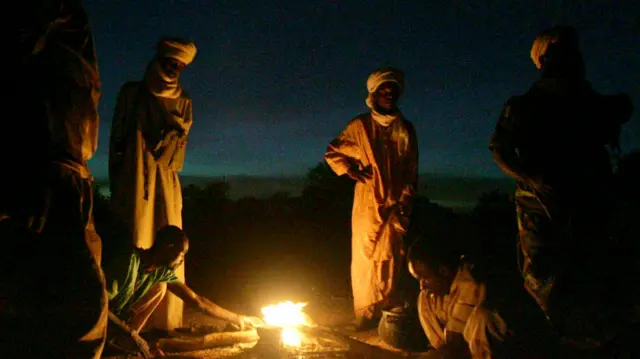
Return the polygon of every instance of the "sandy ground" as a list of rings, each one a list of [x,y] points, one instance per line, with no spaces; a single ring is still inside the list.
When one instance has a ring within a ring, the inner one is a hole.
[[[218,358],[259,359],[331,359],[336,358],[363,359],[415,357],[417,353],[404,353],[389,346],[382,342],[375,330],[357,333],[344,330],[353,320],[350,298],[329,298],[308,303],[305,311],[317,324],[335,329],[344,335],[338,339],[332,336],[318,335],[310,335],[303,337],[303,346],[297,349],[288,348],[284,351],[267,353],[255,343],[239,344],[232,346],[177,353],[165,353],[168,358],[193,358],[214,359]],[[598,358],[631,358],[640,357],[623,348],[622,353],[611,355],[597,354],[589,351],[567,352],[567,358],[579,358],[583,359]],[[186,309],[184,317],[184,325],[195,324],[204,325],[208,324],[223,325],[222,323],[192,310]],[[636,316],[638,320],[637,330],[627,333],[633,344],[640,336],[640,305],[636,309]],[[141,356],[102,356],[106,359],[126,359],[141,358]]]
[[[311,302],[305,308],[305,312],[319,325],[335,329],[341,333],[352,338],[350,343],[345,343],[345,337],[336,338],[330,335],[303,335],[303,345],[299,348],[286,348],[282,351],[265,353],[265,351],[254,343],[240,344],[226,347],[176,353],[164,353],[169,358],[204,358],[208,359],[221,358],[300,358],[311,359],[350,358],[393,357],[404,356],[403,353],[383,343],[377,335],[376,330],[355,333],[344,329],[353,321],[351,298],[327,298],[327,299]],[[221,322],[186,308],[183,321],[185,327],[191,324],[206,325],[224,325]],[[141,356],[129,355],[119,356],[102,356],[106,359],[126,359],[141,358]]]

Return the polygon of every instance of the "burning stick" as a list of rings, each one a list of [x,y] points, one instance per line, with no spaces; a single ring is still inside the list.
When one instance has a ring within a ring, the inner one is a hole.
[[[173,352],[178,352],[198,350],[232,345],[240,343],[250,343],[258,341],[260,338],[255,330],[251,330],[247,331],[213,333],[198,337],[166,338],[158,340],[158,347],[164,351]]]
[[[301,336],[298,329],[303,326],[307,326],[312,324],[309,317],[301,311],[308,303],[293,303],[289,301],[265,307],[262,310],[265,322],[269,326],[281,328],[281,334],[282,344],[288,346],[297,347],[301,347]]]

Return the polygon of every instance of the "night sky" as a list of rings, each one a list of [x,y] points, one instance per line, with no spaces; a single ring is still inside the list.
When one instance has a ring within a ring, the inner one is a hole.
[[[183,174],[203,176],[238,175],[299,175],[322,160],[326,146],[355,115],[366,111],[366,78],[371,70],[388,64],[406,72],[406,89],[399,105],[405,116],[415,124],[419,139],[420,171],[467,176],[503,176],[492,160],[486,144],[504,102],[509,96],[525,92],[538,75],[528,53],[537,32],[557,23],[571,24],[579,30],[589,80],[601,93],[626,92],[632,95],[636,111],[623,133],[622,144],[625,151],[640,148],[640,25],[637,19],[640,9],[639,1],[550,1],[491,1],[485,2],[439,1],[331,1],[327,0],[255,1],[86,0],[85,5],[96,39],[103,89],[100,105],[101,124],[99,150],[90,163],[94,176],[104,178],[107,174],[108,139],[117,93],[124,81],[141,79],[158,39],[165,34],[194,40],[199,51],[194,62],[183,72],[181,83],[194,99],[194,120]]]

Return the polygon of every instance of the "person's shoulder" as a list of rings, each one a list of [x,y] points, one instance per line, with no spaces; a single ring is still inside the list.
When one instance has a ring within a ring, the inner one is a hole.
[[[415,132],[415,127],[412,121],[407,119],[407,118],[403,116],[402,119],[403,122],[408,131],[413,132]]]
[[[192,100],[191,96],[189,92],[183,88],[181,90],[180,97],[179,97],[181,100],[191,102]]]
[[[180,282],[180,280],[175,270],[171,268],[165,267],[161,267],[157,269],[156,270],[156,280],[160,283],[166,283],[168,284]]]
[[[511,97],[508,97],[504,104],[505,109],[506,108],[512,108],[522,106],[531,95],[532,93],[528,90],[527,92],[510,96]]]
[[[531,95],[532,95],[528,90],[527,92],[520,94],[513,95],[507,98],[503,105],[501,116],[507,118],[517,117],[517,114],[522,114],[523,111],[527,112],[526,111],[528,104],[532,98]]]
[[[370,119],[370,113],[362,113],[357,115],[350,120],[348,124],[348,127],[355,126],[360,126],[364,125],[364,122]]]
[[[482,262],[470,257],[471,256],[467,255],[462,258],[459,267],[459,273],[461,273],[463,277],[470,281],[471,281],[478,285],[482,285],[487,283],[488,279],[488,269],[486,265]]]

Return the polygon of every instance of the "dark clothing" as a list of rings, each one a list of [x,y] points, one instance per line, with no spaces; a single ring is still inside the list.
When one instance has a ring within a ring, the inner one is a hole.
[[[17,242],[22,250],[10,253],[9,263],[4,262],[7,269],[3,274],[15,281],[8,298],[15,310],[14,314],[4,317],[1,326],[3,339],[12,345],[0,345],[0,358],[99,358],[103,349],[107,320],[107,297],[104,288],[104,277],[98,263],[100,248],[100,240],[94,229],[91,214],[91,189],[89,181],[81,178],[74,172],[63,167],[54,166],[50,172],[48,194],[44,200],[48,205],[43,217],[43,230],[39,233],[26,229],[18,223],[11,237],[3,239]]]
[[[4,117],[0,151],[3,155],[3,166],[12,172],[11,176],[3,175],[0,181],[0,206],[2,210],[11,211],[13,217],[34,215],[28,211],[40,207],[50,162],[62,162],[88,177],[89,171],[86,162],[94,153],[97,147],[98,129],[97,105],[100,93],[100,83],[93,37],[85,13],[79,0],[27,0],[16,3],[16,9],[12,13],[13,21],[19,24],[15,37],[10,39],[17,50],[18,65],[8,72],[9,96],[5,97],[7,112]]]
[[[600,273],[592,261],[609,236],[609,212],[611,208],[613,174],[607,146],[617,146],[620,127],[630,116],[630,101],[625,96],[604,96],[593,90],[586,81],[545,78],[534,84],[526,94],[509,99],[498,121],[490,142],[490,150],[500,153],[517,156],[520,169],[539,184],[547,187],[543,191],[532,187],[521,180],[517,181],[515,197],[522,255],[522,271],[527,289],[548,316],[553,311],[562,314],[551,308],[550,294],[561,276],[576,289],[574,300],[587,293],[581,291],[593,285]]]
[[[0,140],[0,149],[7,172],[0,176],[0,212],[7,214],[18,232],[3,240],[20,244],[25,250],[9,266],[13,278],[23,278],[11,290],[7,300],[15,310],[1,320],[2,339],[11,345],[0,345],[0,358],[100,358],[104,344],[107,319],[107,300],[103,274],[100,268],[101,241],[94,228],[92,209],[93,198],[90,173],[86,162],[96,150],[98,124],[97,105],[100,87],[93,37],[81,2],[76,0],[28,0],[15,3],[11,19],[20,26],[10,40],[17,50],[17,66],[8,72],[10,95],[5,98],[7,111]]]

